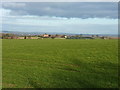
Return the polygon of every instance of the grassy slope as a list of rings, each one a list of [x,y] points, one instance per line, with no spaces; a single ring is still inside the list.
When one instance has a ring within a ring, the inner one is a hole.
[[[71,88],[91,88],[100,87],[104,88],[113,87],[117,87],[118,73],[117,68],[118,60],[117,62],[118,57],[117,48],[118,50],[117,44],[117,40],[3,40],[3,87],[10,87],[27,88],[31,87],[48,88],[62,87],[66,88],[70,87]]]

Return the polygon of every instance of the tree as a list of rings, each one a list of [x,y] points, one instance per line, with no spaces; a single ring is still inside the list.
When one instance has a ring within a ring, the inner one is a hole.
[[[25,39],[27,39],[26,35],[24,38]]]

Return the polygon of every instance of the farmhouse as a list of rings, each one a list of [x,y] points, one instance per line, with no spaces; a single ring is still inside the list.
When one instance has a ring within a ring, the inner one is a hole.
[[[105,36],[101,37],[101,39],[109,39],[109,37],[103,37]]]
[[[19,37],[16,39],[25,39],[25,37]]]
[[[18,39],[18,37],[16,36],[11,36],[11,39]]]
[[[44,34],[43,36],[44,38],[48,38],[52,35],[46,34]]]

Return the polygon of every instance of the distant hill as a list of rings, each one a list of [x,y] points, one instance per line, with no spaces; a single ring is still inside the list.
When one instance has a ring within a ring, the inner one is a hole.
[[[12,31],[2,31],[2,33],[9,33],[19,35],[35,35],[46,34],[44,33],[48,34],[52,34],[53,36],[53,34],[66,35],[80,35],[80,34],[66,33],[60,32],[62,33],[56,32],[26,32]],[[118,37],[118,35],[116,34],[83,34],[81,35],[89,36],[93,35],[106,36],[114,37]],[[120,36],[119,35],[119,37],[120,37]]]
[[[51,32],[25,32],[13,31],[2,31],[2,33],[10,33],[20,35],[35,35],[46,34],[44,33],[49,34],[62,34],[60,35],[65,34],[69,35],[69,33],[63,33]]]

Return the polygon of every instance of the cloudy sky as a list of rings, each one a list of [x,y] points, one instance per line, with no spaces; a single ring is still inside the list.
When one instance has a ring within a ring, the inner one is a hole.
[[[2,14],[0,12],[0,17],[2,18],[2,23],[2,30],[9,31],[36,32],[46,32],[44,33],[51,32],[58,32],[73,33],[92,34],[117,34],[118,30],[118,18],[117,20],[118,14],[118,3],[116,2],[10,2],[5,2],[3,3],[2,4],[2,8],[1,6],[0,11]]]

